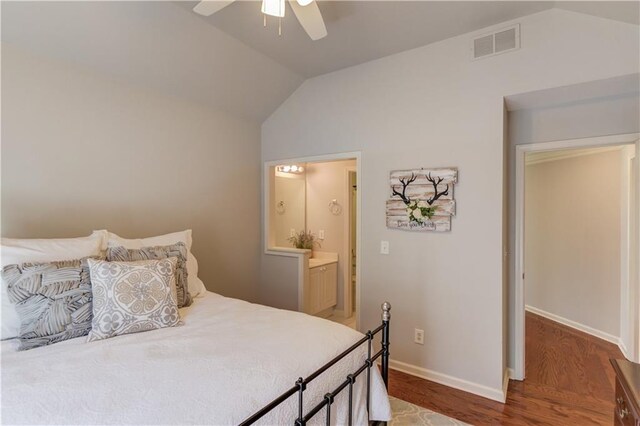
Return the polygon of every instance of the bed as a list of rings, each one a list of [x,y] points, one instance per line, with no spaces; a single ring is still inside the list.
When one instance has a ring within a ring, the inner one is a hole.
[[[189,307],[180,310],[183,325],[87,343],[82,337],[26,351],[16,351],[11,341],[2,341],[2,424],[240,424],[245,421],[271,425],[290,424],[366,424],[371,420],[386,421],[392,418],[384,380],[372,359],[379,358],[386,364],[387,356],[371,357],[372,333],[363,334],[333,322],[304,314],[262,306],[206,292]],[[292,386],[304,387],[303,415],[316,408],[318,414],[300,423],[299,392],[291,393]],[[305,386],[295,384],[297,378],[308,378],[328,362],[330,366]],[[375,330],[388,334],[388,320]],[[284,402],[259,410],[280,397]],[[388,354],[384,347],[377,354]]]

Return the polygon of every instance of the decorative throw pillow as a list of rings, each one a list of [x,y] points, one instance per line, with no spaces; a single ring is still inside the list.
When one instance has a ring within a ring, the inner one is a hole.
[[[92,292],[87,259],[41,263],[27,263],[20,265],[7,265],[2,270],[2,280],[7,286],[7,297],[15,308],[21,323],[18,336],[19,342],[18,350],[25,350],[54,343],[88,334],[91,328],[92,306]]]
[[[108,247],[107,250],[106,260],[124,262],[128,261],[149,260],[153,259],[156,260],[172,257],[177,257],[176,276],[177,303],[179,308],[191,305],[192,299],[188,288],[187,253],[187,248],[182,242],[167,246],[144,247],[139,249],[128,249],[124,247]]]
[[[174,326],[179,324],[180,320],[176,298],[175,273],[177,258],[171,257],[166,259],[128,262],[112,262],[93,260],[88,260],[93,290],[93,313],[92,328],[86,341],[93,341],[126,334]]]
[[[48,239],[24,239],[2,238],[0,250],[0,267],[10,265],[28,263],[62,261],[80,259],[91,256],[99,256],[106,248],[108,240],[108,231],[94,231],[89,237]],[[3,340],[18,337],[20,328],[20,319],[6,292],[6,283],[2,280],[1,297],[1,334]]]
[[[144,247],[161,246],[166,246],[182,242],[186,245],[187,251],[187,261],[188,283],[189,292],[192,298],[206,294],[206,289],[203,282],[198,277],[198,264],[197,260],[191,251],[193,241],[192,236],[192,232],[189,228],[188,230],[150,237],[129,239],[121,237],[111,232],[108,232],[108,247],[115,247],[121,246],[130,249],[139,249]]]

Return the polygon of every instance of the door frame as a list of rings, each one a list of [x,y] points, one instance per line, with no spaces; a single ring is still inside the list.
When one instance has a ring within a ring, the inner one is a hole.
[[[525,157],[527,153],[536,152],[580,148],[601,147],[630,144],[636,143],[636,149],[640,148],[637,142],[640,134],[636,133],[566,140],[516,145],[515,160],[515,257],[514,311],[514,320],[515,335],[514,349],[515,353],[513,379],[518,380],[524,380],[525,376],[525,311],[524,288],[524,228],[525,164]],[[640,337],[635,332],[632,338],[637,341]],[[632,307],[637,309],[635,302]],[[633,345],[638,347],[638,341]]]
[[[262,190],[263,206],[263,234],[264,254],[269,255],[292,257],[298,257],[297,307],[299,312],[304,312],[304,291],[305,285],[308,280],[308,250],[302,250],[291,248],[276,247],[272,233],[273,225],[272,221],[274,215],[271,203],[274,195],[272,182],[269,175],[275,167],[280,164],[303,163],[313,163],[346,160],[356,160],[356,176],[362,176],[362,151],[350,151],[310,156],[289,158],[276,160],[263,160]],[[360,330],[361,318],[361,273],[360,269],[361,261],[361,238],[362,208],[357,210],[356,245],[356,329]],[[360,187],[357,196],[357,205],[362,206],[362,191]],[[306,211],[305,213],[305,229],[306,227]]]
[[[357,180],[358,172],[357,167],[349,167],[345,169],[345,205],[343,222],[344,224],[344,252],[349,255],[348,263],[345,262],[343,277],[344,286],[343,291],[343,310],[345,318],[350,318],[353,314],[352,304],[353,306],[351,255],[352,250],[351,241],[351,199],[350,174],[355,172]],[[356,253],[358,248],[358,239],[357,229],[359,225],[358,193],[356,193]],[[358,269],[358,259],[356,254],[356,272]],[[358,279],[357,272],[356,274],[356,282]],[[360,305],[356,304],[357,308]]]

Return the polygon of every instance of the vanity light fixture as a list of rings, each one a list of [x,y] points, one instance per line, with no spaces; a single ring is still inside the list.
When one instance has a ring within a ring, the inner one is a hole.
[[[277,172],[299,174],[304,172],[304,168],[303,166],[293,165],[280,165],[276,167]]]

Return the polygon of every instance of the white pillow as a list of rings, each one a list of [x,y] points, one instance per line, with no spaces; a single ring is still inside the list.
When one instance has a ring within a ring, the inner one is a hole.
[[[2,268],[8,265],[36,262],[47,262],[73,260],[91,256],[99,256],[106,248],[108,234],[106,230],[94,231],[89,237],[53,239],[24,239],[2,238],[0,250],[0,263]],[[7,293],[7,285],[3,279],[0,292],[2,310],[1,317],[2,322],[1,329],[2,340],[18,336],[20,327],[20,321],[14,305],[10,303]]]
[[[111,232],[108,232],[108,247],[114,247],[121,246],[130,249],[140,249],[144,247],[161,246],[166,246],[181,242],[186,245],[188,252],[187,258],[188,288],[192,298],[205,293],[206,289],[203,282],[198,277],[198,264],[196,259],[191,252],[192,240],[192,230],[187,230],[163,235],[144,238],[132,239],[123,238]]]

